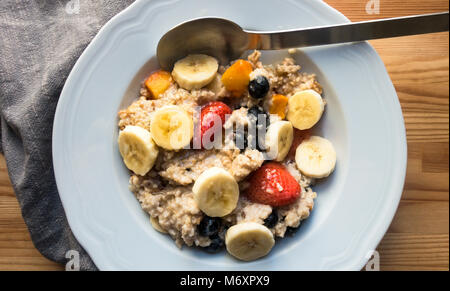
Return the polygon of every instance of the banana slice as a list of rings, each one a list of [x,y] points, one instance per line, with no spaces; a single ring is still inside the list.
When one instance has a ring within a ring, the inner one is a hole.
[[[168,150],[179,150],[190,144],[190,142],[193,136],[193,121],[190,115],[182,108],[178,106],[166,106],[156,111],[152,117],[150,129],[152,136],[156,144],[161,147]]]
[[[250,261],[258,259],[267,255],[274,246],[275,242],[272,232],[266,227],[260,224],[253,222],[240,223],[229,228],[226,234],[225,241],[227,250],[230,254],[238,259],[245,261]]]
[[[215,58],[205,55],[201,54],[194,54],[186,57],[187,58],[182,59],[175,63],[172,75],[176,82],[183,88],[187,90],[199,89],[207,85],[215,79],[216,75],[219,67],[218,62]]]
[[[268,153],[269,157],[277,161],[283,161],[289,152],[291,146],[293,142],[293,127],[290,121],[277,121],[269,126],[266,135],[266,145],[268,148]]]
[[[312,128],[321,118],[325,108],[325,104],[321,96],[316,91],[312,90],[306,90],[297,93],[289,98],[288,104],[288,108],[287,119],[292,122],[294,127],[300,130],[304,130]]]
[[[221,80],[221,75],[219,74],[217,74],[214,78],[212,82],[208,84],[206,88],[211,91],[215,93],[216,95],[220,93],[224,88],[224,86]]]
[[[298,169],[305,175],[314,178],[324,178],[329,176],[334,171],[336,164],[336,152],[331,142],[324,138],[316,136],[312,136],[307,140],[302,142],[297,149],[295,158]]]
[[[123,158],[124,162],[128,169],[139,175],[143,176],[149,172],[153,166],[157,158],[159,151],[153,140],[149,131],[137,126],[128,126],[120,132],[118,142],[120,152]]]
[[[164,230],[159,223],[158,218],[154,217],[151,217],[150,220],[151,224],[155,230],[156,230],[161,233],[166,234],[167,234],[167,231]]]
[[[194,184],[193,189],[194,197],[198,207],[206,214],[211,217],[222,217],[228,215],[236,208],[239,197],[239,188],[238,184],[232,175],[227,171],[221,168],[214,167],[207,170],[201,174]]]

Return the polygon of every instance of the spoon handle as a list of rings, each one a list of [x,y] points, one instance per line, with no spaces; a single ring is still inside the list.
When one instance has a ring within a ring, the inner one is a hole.
[[[449,11],[445,12],[384,19],[367,21],[352,23],[292,30],[267,32],[245,30],[249,35],[250,42],[248,49],[273,50],[332,44],[352,42],[377,39],[429,33],[449,31]]]

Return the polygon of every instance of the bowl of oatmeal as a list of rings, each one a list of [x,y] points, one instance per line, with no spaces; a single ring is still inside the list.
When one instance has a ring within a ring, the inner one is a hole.
[[[125,164],[130,171],[130,189],[150,217],[149,221],[157,231],[169,235],[180,249],[185,245],[189,247],[198,247],[209,253],[216,253],[225,248],[233,257],[245,261],[251,261],[266,256],[274,246],[276,238],[281,239],[296,232],[303,221],[310,216],[317,194],[313,189],[313,184],[330,176],[336,167],[337,158],[335,149],[330,141],[313,133],[325,110],[326,102],[322,97],[323,90],[315,75],[303,72],[293,58],[287,56],[280,63],[265,65],[261,62],[261,52],[255,50],[245,59],[239,59],[226,66],[220,66],[215,58],[199,54],[189,55],[176,62],[172,72],[158,70],[152,73],[142,82],[137,99],[129,106],[119,111],[119,149]]]
[[[216,16],[230,19],[247,28],[265,30],[302,27],[349,21],[322,1],[226,1],[186,1],[138,1],[106,25],[78,61],[63,90],[54,122],[53,151],[55,174],[62,202],[74,234],[100,269],[184,270],[299,270],[360,269],[385,232],[395,212],[403,185],[406,161],[406,147],[403,120],[395,91],[382,63],[375,51],[366,42],[293,51],[251,52],[229,64],[217,64],[208,56],[189,56],[170,72],[159,71],[155,56],[156,44],[163,33],[180,22],[202,16]],[[185,63],[206,63],[204,73],[197,77]]]

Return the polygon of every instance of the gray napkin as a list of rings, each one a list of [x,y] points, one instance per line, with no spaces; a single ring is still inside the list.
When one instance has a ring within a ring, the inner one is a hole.
[[[10,177],[25,220],[36,248],[46,257],[64,265],[68,260],[65,256],[70,249],[79,253],[81,270],[95,270],[96,266],[77,241],[70,230],[60,199],[55,182],[52,161],[52,125],[59,96],[66,79],[76,61],[85,48],[101,27],[113,16],[131,4],[133,0],[0,0],[0,148],[5,156]]]

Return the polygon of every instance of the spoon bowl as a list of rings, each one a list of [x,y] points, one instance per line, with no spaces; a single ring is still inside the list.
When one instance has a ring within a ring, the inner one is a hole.
[[[249,36],[240,26],[233,22],[225,19],[208,17],[209,18],[199,18],[182,23],[173,28],[164,35],[159,42],[157,49],[157,56],[162,69],[170,71],[176,61],[190,54],[204,54],[212,56],[218,59],[219,63],[224,65],[235,59],[239,58],[248,47],[249,40]]]

